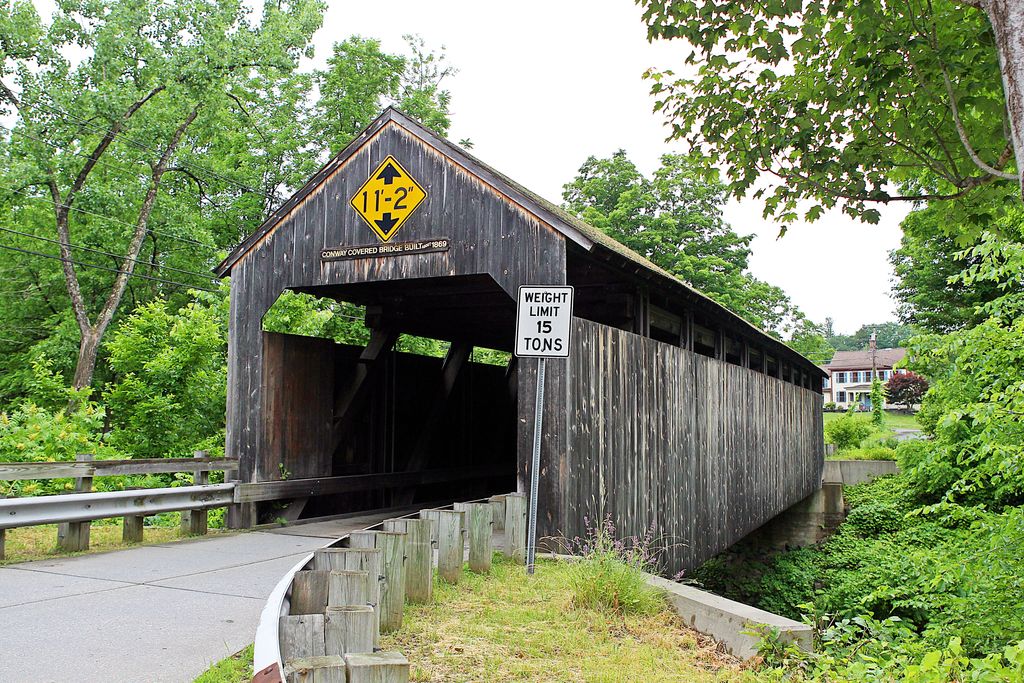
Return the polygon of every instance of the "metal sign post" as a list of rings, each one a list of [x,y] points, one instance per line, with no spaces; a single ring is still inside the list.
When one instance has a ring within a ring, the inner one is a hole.
[[[569,286],[524,286],[519,287],[517,314],[515,353],[517,357],[538,357],[537,390],[535,404],[534,433],[530,471],[529,510],[527,537],[527,573],[533,575],[535,567],[537,512],[543,420],[545,374],[546,358],[567,358],[569,351],[573,296],[573,288]]]

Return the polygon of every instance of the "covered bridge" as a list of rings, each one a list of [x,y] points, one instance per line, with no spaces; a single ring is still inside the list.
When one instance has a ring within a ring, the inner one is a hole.
[[[571,357],[547,362],[538,536],[583,536],[586,522],[611,517],[621,535],[641,534],[649,527],[671,543],[670,569],[691,568],[813,492],[820,484],[823,457],[821,371],[800,355],[630,250],[522,187],[392,108],[387,110],[231,253],[216,271],[231,278],[227,453],[242,462],[231,523],[242,527],[288,514],[318,515],[442,500],[467,499],[527,487],[537,360],[509,358],[507,366],[473,362],[473,348],[512,351],[517,287],[522,284],[567,284],[576,287]],[[363,305],[370,340],[365,347],[263,331],[262,317],[286,289]],[[393,351],[401,333],[452,342],[444,359]]]

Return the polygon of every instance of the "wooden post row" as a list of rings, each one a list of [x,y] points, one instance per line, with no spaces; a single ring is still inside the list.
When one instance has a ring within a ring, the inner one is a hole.
[[[493,518],[493,531],[503,531],[505,520],[505,495],[495,495],[490,497],[489,501],[492,508]]]
[[[464,546],[462,529],[464,513],[451,510],[440,510],[438,514],[438,572],[441,579],[451,584],[456,584],[460,580],[464,556]]]
[[[469,565],[471,570],[478,573],[488,573],[491,568],[493,552],[492,534],[493,514],[490,503],[475,503],[467,505],[467,510],[469,538]]]
[[[404,533],[406,558],[405,567],[405,596],[411,603],[422,604],[429,603],[432,597],[433,575],[433,550],[431,542],[431,521],[422,519],[393,519],[384,521],[384,531]]]
[[[90,537],[90,521],[63,523],[58,525],[58,545],[62,550],[71,552],[88,550]],[[84,493],[92,490],[93,477],[78,477],[75,484],[75,493]],[[88,462],[93,460],[93,454],[77,454],[76,462]]]
[[[516,493],[505,496],[505,554],[518,564],[525,564],[526,558],[527,516],[527,500],[524,494]]]

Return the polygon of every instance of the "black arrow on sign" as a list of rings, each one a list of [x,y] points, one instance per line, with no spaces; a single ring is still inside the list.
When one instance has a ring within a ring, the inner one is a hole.
[[[390,163],[388,163],[375,178],[383,180],[385,185],[389,185],[393,183],[394,179],[402,177],[402,174]]]
[[[380,219],[374,221],[377,226],[387,235],[398,222],[398,219],[392,217],[390,213],[384,213]]]

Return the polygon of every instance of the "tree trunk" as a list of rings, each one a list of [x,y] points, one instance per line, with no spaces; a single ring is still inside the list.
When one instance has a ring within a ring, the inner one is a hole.
[[[1009,120],[1011,137],[1016,163],[1016,169],[1020,178],[1022,198],[1024,195],[1024,174],[1021,169],[1024,158],[1024,3],[1019,0],[980,0],[980,5],[987,15],[993,30],[999,57],[1004,89],[1004,96]]]
[[[73,381],[73,388],[78,389],[89,386],[92,380],[97,359],[99,346],[103,334],[95,328],[91,328],[86,331],[82,331],[81,335],[80,348]]]

